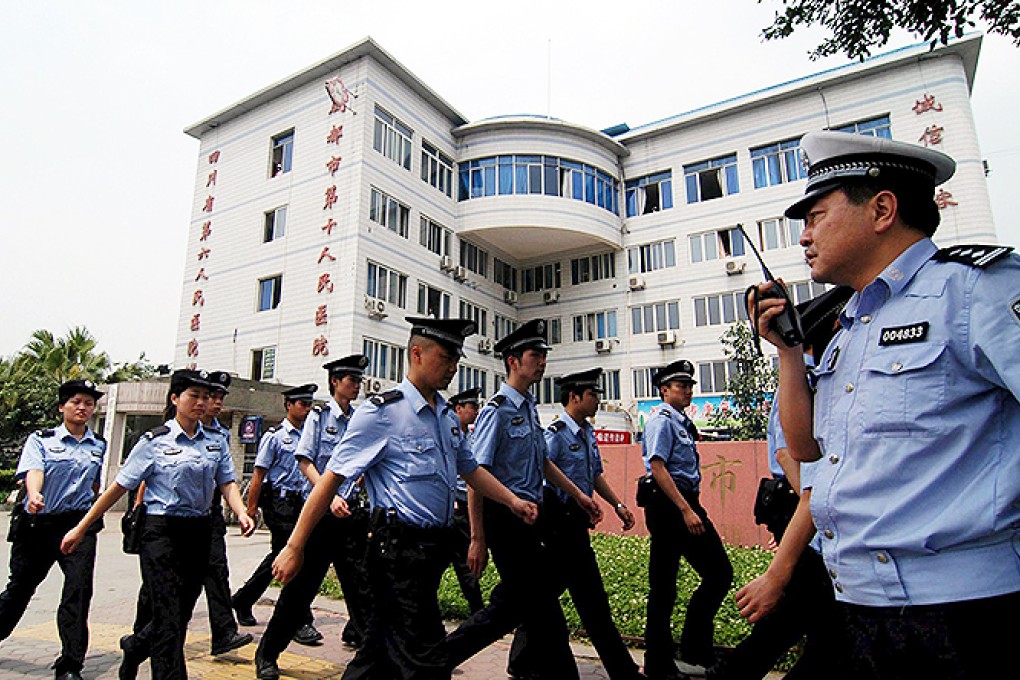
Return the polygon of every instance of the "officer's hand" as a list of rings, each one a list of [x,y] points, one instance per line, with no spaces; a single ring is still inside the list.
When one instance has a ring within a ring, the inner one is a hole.
[[[634,527],[636,521],[634,515],[625,505],[621,507],[616,508],[616,512],[623,524],[623,530],[625,531]]]
[[[28,501],[25,509],[30,513],[35,514],[41,512],[45,507],[44,498],[41,493],[30,493],[28,496]]]
[[[700,535],[705,532],[705,528],[701,518],[693,509],[687,508],[682,513],[685,523],[689,532],[693,535]]]
[[[303,552],[296,549],[288,544],[280,552],[274,561],[272,566],[273,576],[282,583],[285,584],[292,580],[300,570],[303,562]]]
[[[256,523],[246,512],[238,516],[238,521],[241,528],[241,535],[245,537],[249,537],[253,534],[256,527]]]
[[[758,293],[756,297],[752,296],[748,301],[748,311],[750,320],[757,318],[758,333],[761,337],[782,350],[788,348],[777,333],[770,326],[770,322],[784,310],[786,303],[784,299],[773,297],[764,297],[775,289],[775,285],[772,281],[757,285]]]
[[[783,593],[784,585],[767,572],[751,581],[736,593],[735,599],[740,615],[747,619],[749,623],[755,623],[775,609]]]
[[[587,512],[590,521],[593,526],[599,523],[603,517],[601,508],[591,497],[582,495],[581,499],[579,502],[580,506]]]
[[[467,555],[467,565],[476,578],[480,578],[485,570],[488,559],[488,551],[484,540],[476,539],[472,538],[470,542]]]
[[[346,501],[342,498],[336,495],[331,502],[330,511],[331,509],[332,514],[339,518],[343,518],[348,517],[352,514]]]
[[[76,527],[67,532],[64,536],[60,545],[60,549],[63,554],[68,555],[74,552],[82,539],[84,534],[84,532]]]
[[[527,524],[534,524],[538,517],[538,506],[531,502],[515,497],[510,509]]]

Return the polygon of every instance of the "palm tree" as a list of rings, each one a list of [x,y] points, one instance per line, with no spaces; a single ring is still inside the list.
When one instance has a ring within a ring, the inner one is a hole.
[[[71,328],[65,337],[57,338],[47,329],[36,330],[15,361],[19,369],[31,372],[39,372],[58,385],[68,380],[79,379],[101,382],[112,366],[109,357],[105,352],[96,352],[97,341],[85,327]]]

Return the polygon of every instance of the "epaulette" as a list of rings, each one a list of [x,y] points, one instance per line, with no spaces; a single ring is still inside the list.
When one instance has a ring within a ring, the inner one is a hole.
[[[317,413],[322,413],[326,408],[326,404],[317,403],[312,406],[312,410],[316,412]]]
[[[502,394],[495,394],[487,403],[487,405],[492,405],[498,408],[506,401],[507,397]]]
[[[558,432],[566,427],[566,424],[564,420],[556,420],[549,425],[547,429],[552,432]]]
[[[142,435],[145,438],[150,440],[158,436],[164,435],[170,432],[170,427],[163,425],[148,431]]]
[[[667,417],[671,417],[671,414],[669,409],[663,408],[659,408],[656,413],[661,414]]]
[[[43,438],[51,437],[55,435],[55,429],[41,429],[34,432],[38,437]]]
[[[371,399],[372,403],[379,407],[389,403],[397,401],[403,398],[404,395],[402,391],[398,389],[394,389],[389,391],[375,395]]]
[[[958,245],[940,249],[931,259],[941,262],[954,262],[964,264],[969,266],[983,269],[1004,258],[1015,249],[1009,246],[985,245],[969,244],[971,245]]]
[[[93,436],[96,440],[101,442],[105,444],[107,443],[105,439],[101,434],[93,432]]]
[[[270,426],[265,432],[265,434],[269,435],[274,433],[280,429],[278,426]]]

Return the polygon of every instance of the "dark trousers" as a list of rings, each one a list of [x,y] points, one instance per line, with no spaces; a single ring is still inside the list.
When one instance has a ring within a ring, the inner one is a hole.
[[[556,573],[550,553],[544,544],[538,527],[527,525],[504,506],[486,499],[484,503],[484,523],[487,542],[502,582],[492,593],[489,606],[477,612],[447,637],[451,667],[455,667],[523,623],[527,626],[530,648],[542,664],[538,677],[559,680],[578,679],[578,670],[569,645],[569,633],[558,598],[562,588],[550,574]]]
[[[441,577],[450,562],[450,532],[442,529],[420,529],[399,524],[375,528],[369,542],[366,560],[368,577],[367,582],[371,605],[366,623],[365,639],[343,675],[343,680],[449,680],[452,675],[446,652],[445,633],[437,597]]]
[[[684,627],[680,639],[680,657],[687,663],[710,666],[714,659],[713,620],[727,593],[733,579],[733,570],[718,534],[700,503],[697,492],[682,492],[685,499],[702,520],[705,532],[696,536],[689,532],[678,507],[659,490],[645,507],[646,523],[650,533],[649,588],[645,637],[646,641],[645,668],[654,672],[675,667],[671,619],[677,595],[676,583],[681,557],[685,558],[702,580],[687,605]]]
[[[209,518],[171,517],[148,515],[142,535],[139,555],[142,575],[142,591],[139,597],[148,599],[150,620],[130,637],[124,645],[136,654],[150,657],[152,680],[187,680],[187,672],[184,653],[186,630],[205,579],[209,561],[211,531]]]
[[[8,637],[22,617],[39,584],[45,579],[54,563],[58,564],[64,577],[60,603],[57,612],[57,625],[62,647],[61,652],[54,665],[57,674],[82,669],[88,645],[88,617],[93,588],[93,578],[96,548],[96,533],[102,525],[94,525],[82,540],[75,552],[68,555],[61,553],[59,547],[64,534],[80,520],[84,512],[32,517],[30,522],[25,514],[11,548],[9,583],[0,596],[0,641]]]
[[[555,579],[557,595],[568,589],[586,632],[597,652],[611,680],[631,679],[637,675],[638,668],[613,621],[610,607],[595,553],[591,546],[587,515],[572,501],[565,505],[547,497],[545,519],[541,524],[542,533],[555,570],[551,576]],[[544,660],[533,652],[534,640],[526,624],[517,628],[511,650],[509,667],[515,675],[529,677],[540,670]]]
[[[327,513],[315,528],[306,545],[302,567],[293,580],[283,587],[259,645],[258,650],[263,658],[274,660],[284,651],[299,628],[309,621],[310,607],[332,563],[342,589],[350,620],[349,626],[354,624],[358,643],[362,638],[369,607],[367,600],[367,587],[363,585],[365,577],[364,552],[366,525],[361,514],[339,519]]]
[[[452,557],[451,562],[463,595],[468,604],[471,613],[477,612],[485,606],[479,581],[467,564],[468,553],[470,544],[470,521],[466,501],[456,500],[455,505],[453,532]]]
[[[910,680],[917,678],[936,680],[978,680],[1016,676],[1016,646],[1020,636],[1020,592],[995,597],[936,605],[896,607],[865,607],[841,603],[837,605],[846,628],[848,647],[847,661],[850,677],[882,680]]]

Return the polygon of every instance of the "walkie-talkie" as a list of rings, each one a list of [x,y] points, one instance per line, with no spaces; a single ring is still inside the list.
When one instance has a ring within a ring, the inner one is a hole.
[[[784,285],[772,275],[754,244],[744,230],[742,223],[737,226],[759,263],[766,281],[772,282],[773,286],[767,291],[761,294],[761,298],[775,298],[785,300],[786,304],[782,312],[771,320],[769,325],[779,336],[786,345],[792,347],[803,343],[804,339],[800,316],[788,291]],[[757,286],[753,286],[745,292],[745,301],[751,294],[758,295]],[[755,333],[758,327],[754,323]]]

